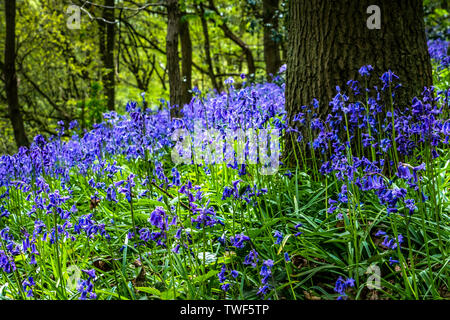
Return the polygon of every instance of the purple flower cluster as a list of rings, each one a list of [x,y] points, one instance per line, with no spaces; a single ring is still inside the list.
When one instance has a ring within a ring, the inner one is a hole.
[[[3,271],[7,273],[11,273],[15,271],[16,270],[16,266],[14,260],[14,258],[6,253],[2,250],[0,250],[0,267]]]
[[[151,232],[146,228],[140,229],[140,239],[146,242],[150,240],[154,241],[159,246],[166,247],[166,245],[163,241],[167,238],[168,220],[169,217],[167,216],[165,211],[163,207],[156,207],[154,211],[152,212],[148,221],[153,226],[157,228],[157,231]]]
[[[239,275],[238,271],[234,270],[229,271],[226,266],[225,264],[222,264],[221,270],[218,274],[219,281],[221,285],[221,289],[226,292],[227,292],[232,284],[228,281],[231,279],[236,279]]]
[[[249,253],[245,258],[243,264],[246,265],[250,265],[254,268],[256,268],[257,264],[259,260],[258,255],[259,255],[257,251],[253,249],[249,251]]]
[[[306,146],[315,151],[316,157],[319,150],[320,173],[329,177],[334,175],[337,180],[342,182],[337,201],[330,198],[328,213],[332,213],[340,207],[338,203],[350,206],[347,185],[353,184],[363,192],[374,192],[382,205],[386,205],[387,214],[397,213],[400,203],[412,214],[417,210],[412,196],[416,194],[422,173],[426,169],[422,158],[413,159],[414,151],[418,149],[424,150],[429,149],[433,158],[439,157],[438,150],[449,144],[450,134],[450,122],[443,117],[448,111],[450,90],[435,92],[435,88],[426,88],[420,97],[415,97],[410,105],[398,110],[395,105],[395,91],[399,86],[397,76],[389,70],[381,76],[381,88],[375,87],[371,90],[367,89],[367,99],[360,90],[357,82],[349,81],[348,92],[337,86],[337,94],[330,103],[331,111],[323,123],[317,110],[317,100],[313,101],[310,106],[302,106],[302,111],[293,117],[289,131],[297,132],[302,142],[300,127],[303,127],[312,133]],[[364,66],[359,70],[362,76],[369,77],[372,66]],[[401,183],[395,184],[385,176],[386,171],[392,180],[394,172]],[[409,159],[410,163],[420,160],[417,165],[401,162],[396,159]],[[382,99],[386,95],[392,95],[393,104],[387,99]],[[408,198],[408,189],[413,191]],[[338,218],[342,218],[342,214],[338,213]],[[385,161],[386,157],[394,160]]]
[[[403,242],[403,237],[400,233],[398,236],[396,241],[395,238],[390,238],[384,231],[380,230],[374,235],[378,237],[380,236],[384,236],[384,238],[382,244],[385,247],[389,249],[393,250],[397,249],[397,246],[402,244]]]
[[[355,285],[355,280],[351,278],[349,278],[345,279],[340,276],[337,280],[334,289],[334,291],[339,294],[339,298],[338,296],[337,300],[343,300],[347,299],[347,297],[346,290],[350,287],[354,287]]]
[[[428,49],[431,59],[435,61],[438,65],[438,70],[444,70],[444,69],[449,67],[450,63],[450,57],[447,53],[449,49],[450,43],[450,42],[445,40],[439,39],[435,39],[437,40],[429,40],[428,43]]]
[[[94,282],[96,277],[94,269],[89,270],[81,270],[88,275],[88,279],[86,280],[79,280],[78,286],[77,287],[77,291],[81,294],[79,299],[82,300],[92,299],[96,299],[97,295],[93,292],[94,286],[93,282]]]
[[[178,129],[184,129],[193,134],[198,123],[204,129],[214,128],[221,138],[227,131],[273,129],[297,132],[299,144],[316,153],[321,174],[338,179],[337,193],[328,197],[328,212],[342,218],[341,212],[362,204],[352,203],[354,192],[376,196],[389,214],[395,214],[404,208],[411,216],[417,209],[415,195],[419,194],[426,170],[424,156],[416,157],[415,150],[428,148],[433,158],[437,158],[442,149],[450,143],[450,124],[448,112],[450,90],[443,91],[427,88],[407,106],[398,109],[395,103],[395,93],[400,79],[390,70],[381,76],[379,86],[364,90],[357,81],[350,80],[345,88],[336,87],[336,95],[330,103],[330,112],[325,120],[321,119],[318,108],[320,103],[315,99],[288,122],[284,105],[284,84],[271,83],[259,84],[247,84],[241,89],[234,88],[232,79],[227,80],[227,92],[203,95],[196,89],[196,97],[182,108],[183,119],[170,119],[170,107],[154,111],[142,108],[135,102],[127,103],[125,116],[112,111],[104,115],[104,121],[82,134],[76,121],[69,124],[59,123],[58,136],[47,139],[40,135],[36,136],[29,148],[20,148],[15,155],[0,155],[0,218],[2,246],[0,253],[0,268],[8,275],[17,269],[15,257],[23,254],[25,261],[35,268],[42,247],[70,240],[77,242],[110,240],[107,220],[114,224],[111,215],[103,222],[98,214],[102,212],[114,212],[127,200],[131,209],[134,203],[143,198],[162,203],[177,198],[190,217],[182,221],[175,204],[169,204],[167,209],[156,205],[145,226],[140,225],[129,232],[129,238],[145,246],[152,242],[163,249],[172,244],[172,251],[178,253],[182,245],[186,249],[193,240],[183,223],[191,223],[195,228],[214,231],[224,220],[216,214],[217,202],[210,198],[210,190],[193,184],[178,166],[168,170],[162,165],[176,143],[171,136]],[[255,205],[268,190],[249,181],[251,168],[247,163],[239,163],[234,155],[226,167],[232,170],[231,184],[223,189],[222,198],[223,202],[239,202],[239,206]],[[430,54],[440,65],[448,67],[447,42],[432,42],[430,46]],[[94,299],[93,285],[95,278],[95,270],[83,270],[89,277],[77,286],[82,299]],[[268,280],[272,274],[273,260],[265,260],[261,267],[262,282],[257,294],[264,296],[270,291]],[[251,238],[237,230],[229,239],[229,245],[241,250],[251,243]],[[237,278],[237,270],[228,271],[224,264],[218,276],[223,290],[227,291],[230,286],[229,280]],[[243,264],[256,268],[260,259],[258,252],[253,248],[244,259]],[[352,280],[339,278],[335,290],[344,297],[346,288],[354,285]],[[395,241],[384,234],[383,246],[394,250],[404,240],[400,234]],[[33,277],[22,282],[23,290],[31,297],[35,284]],[[372,66],[364,66],[358,71],[363,78],[370,77],[373,70]],[[214,172],[212,166],[196,164],[202,174],[210,175]],[[199,146],[211,144],[211,136],[197,136]],[[246,161],[252,156],[252,147],[246,143],[244,150]],[[282,244],[283,235],[279,230],[273,234],[276,244]],[[175,241],[167,241],[172,227],[177,228],[173,232]],[[393,105],[389,105],[382,97],[386,95],[392,97]],[[219,240],[227,250],[225,232]],[[20,216],[20,226],[16,221],[16,213],[27,213]],[[302,137],[304,131],[312,132],[310,137]],[[20,208],[12,204],[22,198]],[[90,203],[89,210],[83,206],[83,200]],[[97,206],[107,206],[108,210],[97,210]],[[290,180],[293,174],[288,170],[285,174]],[[130,167],[122,163],[119,159],[129,161]],[[63,134],[71,134],[70,139],[62,138]],[[289,254],[285,253],[285,261],[290,261]],[[300,236],[298,223],[295,236]],[[428,198],[422,192],[422,202]],[[363,146],[355,151],[355,145]],[[126,220],[130,215],[120,218]]]
[[[33,297],[33,288],[36,284],[33,278],[33,277],[30,276],[22,282],[22,287],[25,292],[26,292],[28,298],[29,297]]]
[[[283,234],[277,230],[275,230],[273,235],[276,241],[275,240],[275,244],[281,244],[281,243],[283,239]]]
[[[247,236],[242,233],[234,236],[231,236],[230,239],[231,245],[235,247],[236,248],[240,248],[238,249],[244,248],[246,242],[250,241],[250,237]]]
[[[274,265],[273,260],[269,259],[264,261],[260,271],[260,275],[262,276],[261,282],[262,284],[259,288],[257,294],[262,296],[264,297],[269,291],[270,290],[269,279],[272,275],[272,270],[271,272],[273,265]]]

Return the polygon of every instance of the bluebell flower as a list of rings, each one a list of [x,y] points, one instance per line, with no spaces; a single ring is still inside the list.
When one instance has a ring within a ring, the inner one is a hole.
[[[110,185],[107,189],[107,195],[106,199],[109,201],[118,203],[117,197],[116,190],[114,186],[115,185]]]
[[[394,80],[395,79],[399,79],[397,75],[396,75],[390,70],[389,70],[383,74],[380,79],[382,80],[383,84],[382,90],[384,91],[386,88],[390,87],[390,86]]]
[[[139,230],[140,238],[142,241],[147,242],[151,239],[151,233],[149,229],[147,228],[143,228]]]
[[[219,282],[221,283],[225,282],[227,278],[226,277],[226,270],[227,272],[226,265],[224,264],[222,264],[221,270],[218,274]]]
[[[271,288],[267,285],[264,285],[260,287],[259,288],[257,292],[257,295],[263,296],[267,295],[270,289]]]
[[[157,227],[161,229],[161,230],[165,230],[165,221],[164,223],[165,217],[165,211],[163,207],[156,207],[154,211],[151,213],[151,217],[148,220],[152,225]]]
[[[243,248],[245,244],[245,242],[250,241],[250,238],[242,233],[231,237],[230,238],[231,245],[237,248]]]
[[[13,257],[6,254],[5,251],[1,250],[0,251],[0,267],[3,271],[7,273],[11,273],[15,271],[16,269],[16,267],[15,262]]]
[[[391,257],[389,257],[389,265],[391,266],[396,263],[399,263],[399,261],[395,259],[394,259]]]
[[[90,279],[94,280],[96,277],[95,273],[95,269],[90,269],[92,270],[81,270],[89,276],[89,280]]]
[[[350,278],[344,279],[340,275],[335,284],[334,291],[339,294],[339,298],[338,296],[337,300],[342,300],[347,298],[346,290],[350,287],[354,287],[355,283],[354,279]]]
[[[328,204],[330,205],[327,211],[327,213],[328,213],[332,214],[338,207],[334,205],[338,202],[330,198],[328,200]]]
[[[33,288],[36,284],[33,278],[33,277],[30,276],[22,282],[22,286],[23,290],[27,293],[27,297],[33,297]]]
[[[284,258],[286,262],[290,262],[291,260],[288,253],[286,251],[284,254]]]
[[[174,168],[176,167],[172,168],[172,185],[175,186],[179,186],[181,185],[180,174],[176,168]]]
[[[290,170],[287,170],[287,171],[284,175],[288,177],[290,179],[292,179],[293,174],[292,173]]]
[[[258,257],[258,253],[256,250],[252,249],[249,253],[244,259],[243,265],[251,265],[254,269],[256,266],[258,261],[259,261]]]
[[[226,292],[228,291],[230,287],[230,283],[226,283],[221,285],[221,289],[225,292]]]
[[[343,203],[347,203],[348,202],[347,191],[347,186],[348,185],[344,184],[341,187],[341,191],[338,196],[338,198],[339,202]]]
[[[261,268],[260,275],[264,277],[262,278],[261,282],[264,284],[266,284],[268,283],[268,279],[271,275],[271,269],[273,266],[273,260],[269,259],[264,261],[262,266]]]
[[[174,247],[176,248],[171,249],[173,250],[171,251],[175,253],[178,254],[181,246],[179,245],[181,244],[178,244]]]
[[[405,205],[408,210],[409,208],[409,214],[412,215],[415,211],[416,209],[417,211],[417,206],[415,204],[415,200],[413,199],[406,199],[405,201]]]
[[[276,230],[274,234],[274,236],[276,240],[275,244],[281,244],[281,243],[283,239],[283,234],[280,232]]]
[[[400,246],[403,242],[403,237],[400,233],[397,238],[397,240],[396,242],[394,238],[391,239],[389,236],[386,235],[382,243],[383,246],[393,250],[397,249],[397,242]]]
[[[376,235],[377,237],[386,235],[386,232],[381,230],[378,230],[376,234],[375,233],[375,237]]]
[[[362,76],[368,76],[366,77],[370,76],[370,71],[374,70],[372,69],[374,68],[370,65],[364,65],[366,66],[362,66],[359,70],[359,74]]]

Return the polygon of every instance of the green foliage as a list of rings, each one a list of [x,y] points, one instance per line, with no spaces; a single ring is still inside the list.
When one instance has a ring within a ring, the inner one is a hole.
[[[54,134],[59,120],[68,122],[75,120],[89,128],[95,122],[99,122],[100,115],[104,110],[104,93],[102,88],[92,89],[93,83],[101,84],[102,63],[100,50],[101,28],[98,18],[102,16],[102,8],[93,6],[81,12],[81,29],[69,30],[66,25],[69,16],[66,11],[68,3],[60,1],[23,0],[17,2],[16,30],[18,47],[17,65],[19,84],[19,100],[24,117],[27,134],[31,137],[38,133]],[[124,10],[119,18],[120,10],[115,11],[116,19],[121,21],[116,24],[115,54],[116,96],[117,105],[123,105],[144,91],[150,108],[160,108],[160,99],[169,99],[169,90],[165,51],[165,41],[167,26],[165,6],[155,6],[138,12]],[[261,11],[262,2],[256,2],[250,7],[242,0],[214,0],[215,5],[221,13],[220,17],[205,5],[205,15],[208,22],[211,55],[213,60],[213,69],[219,83],[223,83],[226,78],[248,72],[245,57],[241,48],[225,36],[220,27],[221,21],[226,22],[231,31],[243,40],[252,49],[257,68],[256,81],[265,80],[261,19],[254,14]],[[212,88],[205,56],[203,31],[197,8],[199,1],[185,0],[180,2],[180,9],[183,13],[182,19],[188,21],[191,35],[193,55],[192,85],[205,92]],[[0,117],[7,120],[6,101],[2,99],[4,86],[0,81]],[[8,142],[11,138],[10,131],[5,131],[3,152],[13,152],[16,148]],[[143,5],[143,1],[116,0],[116,7],[136,7],[136,3]],[[4,11],[0,6],[0,25],[4,26]],[[284,1],[281,1],[280,15],[283,19]],[[284,30],[274,35],[282,41]],[[0,52],[4,47],[4,38],[0,36]],[[81,5],[83,1],[73,1]]]
[[[124,157],[104,158],[105,165],[115,163],[120,170],[112,176],[100,176],[91,167],[85,175],[70,171],[71,198],[82,215],[92,214],[97,224],[104,224],[110,240],[97,235],[89,239],[83,232],[76,241],[67,240],[53,244],[37,239],[39,270],[29,263],[28,253],[14,256],[17,273],[0,273],[0,299],[78,299],[80,294],[71,282],[78,269],[96,269],[95,291],[99,299],[112,300],[162,299],[260,299],[258,288],[261,284],[261,267],[264,260],[271,259],[274,263],[270,284],[272,289],[266,299],[335,299],[334,284],[339,276],[356,278],[356,287],[348,292],[350,299],[448,299],[448,254],[450,193],[450,155],[448,150],[439,150],[441,156],[427,172],[422,187],[437,203],[418,203],[420,214],[409,216],[405,207],[398,208],[402,215],[388,215],[374,193],[362,193],[349,189],[349,203],[358,206],[339,207],[343,220],[329,213],[329,199],[336,199],[342,183],[332,177],[320,178],[317,170],[295,168],[291,179],[285,169],[272,176],[260,176],[256,167],[250,165],[245,177],[225,166],[211,166],[211,174],[206,174],[201,167],[187,165],[177,166],[183,182],[189,180],[198,185],[222,223],[209,228],[197,229],[192,221],[192,211],[186,208],[188,200],[175,186],[162,193],[158,185],[142,183],[150,172],[149,163],[156,159],[161,160],[167,177],[174,165],[166,154],[162,160],[154,153],[147,159],[128,160]],[[29,136],[40,132],[55,133],[58,120],[79,120],[83,130],[101,122],[106,108],[101,72],[101,58],[98,23],[84,14],[80,30],[67,30],[64,6],[60,1],[23,0],[18,11],[17,31],[20,98]],[[117,104],[119,113],[127,101],[144,91],[151,108],[159,107],[159,98],[168,98],[168,83],[165,61],[165,40],[166,24],[163,7],[151,7],[119,23],[116,49]],[[222,82],[227,76],[248,72],[241,49],[224,36],[220,24],[224,22],[252,48],[257,62],[256,82],[265,80],[261,39],[262,21],[254,12],[260,10],[261,1],[254,0],[215,1],[222,15],[206,9],[215,73]],[[167,248],[135,239],[130,240],[128,234],[135,228],[152,228],[149,218],[157,206],[176,216],[183,229],[190,232],[192,244],[175,255],[175,229],[168,229]],[[13,186],[1,186],[0,195],[9,192],[4,204],[12,214],[0,218],[0,231],[8,224],[14,236],[19,237],[24,229],[33,230],[36,215],[50,226],[57,215],[40,208],[28,216],[34,202],[26,200],[26,193]],[[204,96],[212,85],[207,75],[202,25],[195,7],[199,0],[182,1],[183,18],[189,22],[193,45],[194,85],[200,87]],[[107,186],[126,178],[132,172],[137,174],[131,202],[120,194],[117,202],[107,200],[106,189],[90,187],[89,178]],[[432,36],[436,36],[448,27],[448,14],[439,1],[425,1],[426,22]],[[266,193],[250,204],[241,199],[222,199],[223,190],[239,179],[241,193],[248,186],[268,189]],[[4,100],[0,99],[0,153],[12,152],[14,146]],[[390,234],[403,234],[408,241],[401,250],[394,251],[384,247],[375,232],[381,229]],[[366,285],[368,268],[374,264],[381,266],[382,290],[369,290]],[[226,247],[216,239],[225,234],[227,238],[243,232],[252,239],[242,248]],[[232,285],[229,291],[223,292],[218,277],[222,265],[237,271],[238,276],[228,280]],[[439,90],[449,87],[449,69],[438,70],[435,64],[435,84]],[[23,279],[35,274],[34,297],[28,297],[21,291]],[[242,262],[252,248],[260,253],[256,269]],[[62,189],[59,177],[43,175],[52,190]],[[282,19],[280,30],[273,34],[284,43],[286,33]],[[276,244],[274,240],[274,232],[282,232],[282,240]],[[402,261],[395,266],[390,263],[390,257],[398,257]],[[425,150],[415,150],[415,157],[426,157]],[[92,15],[101,16],[100,8],[92,8]],[[281,3],[280,16],[285,17],[285,2]],[[117,5],[130,5],[130,1],[116,1]],[[72,226],[78,222],[74,217],[69,217]],[[393,175],[391,183],[401,183]],[[0,36],[0,51],[5,44]],[[439,224],[435,214],[440,209]],[[92,200],[94,195],[100,199],[98,203]],[[287,252],[291,261],[283,260]]]
[[[101,92],[101,85],[97,82],[93,82],[90,89],[89,98],[86,103],[86,105],[88,112],[87,122],[86,125],[91,128],[93,124],[97,123],[101,123],[103,119],[103,113],[108,111],[107,110],[104,99],[102,99]]]
[[[448,1],[444,0],[424,0],[425,21],[428,37],[431,39],[441,38],[443,37],[448,40],[450,36],[449,31],[450,27],[449,6]]]

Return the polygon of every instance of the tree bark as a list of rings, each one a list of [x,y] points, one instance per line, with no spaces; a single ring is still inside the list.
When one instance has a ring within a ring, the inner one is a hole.
[[[432,85],[432,71],[427,46],[424,26],[422,0],[378,0],[377,4],[381,10],[381,29],[368,29],[366,20],[372,15],[367,13],[367,8],[374,3],[370,0],[355,1],[351,0],[330,1],[316,0],[289,1],[289,30],[287,68],[286,104],[289,120],[299,111],[301,106],[310,104],[314,97],[320,101],[320,114],[325,115],[328,111],[328,103],[336,94],[335,89],[337,85],[344,87],[347,81],[351,79],[359,81],[364,85],[358,72],[362,65],[372,65],[374,69],[368,86],[380,85],[379,77],[390,68],[399,77],[403,87],[398,89],[395,100],[398,107],[410,104],[412,98],[422,92],[424,87]]]
[[[281,61],[278,41],[275,38],[278,28],[279,0],[263,0],[263,13],[264,35],[264,57],[266,68],[266,72],[268,76],[271,74],[275,76],[281,66]]]
[[[107,98],[107,108],[112,111],[115,110],[115,70],[114,59],[115,37],[115,23],[112,23],[115,21],[115,17],[114,8],[104,8],[103,18],[110,23],[106,23],[106,35],[105,54],[103,55],[104,61],[103,61],[105,70],[104,77],[104,83],[105,91]],[[115,0],[105,0],[105,6],[110,7],[114,7],[115,3]]]
[[[210,49],[210,44],[208,26],[205,16],[205,12],[204,10],[203,3],[200,2],[199,9],[199,13],[201,21],[204,40],[204,43],[205,57],[208,67],[208,74],[211,80],[213,87],[219,92],[221,91],[221,87],[218,83],[215,75],[214,72]]]
[[[182,105],[182,93],[178,51],[178,38],[180,14],[178,0],[167,0],[168,25],[166,39],[166,46],[167,66],[169,79],[170,99],[170,103],[173,107],[171,110],[171,117],[180,117],[180,109]]]
[[[18,87],[16,69],[15,65],[16,61],[16,53],[15,42],[16,40],[15,33],[16,1],[17,0],[7,0],[5,3],[6,33],[5,48],[5,59],[4,66],[5,88],[8,106],[9,116],[13,130],[17,147],[28,146],[29,142],[25,132],[23,120],[19,105],[18,94]]]
[[[181,83],[182,89],[182,103],[186,104],[190,103],[193,94],[189,91],[192,89],[192,45],[189,28],[189,23],[187,19],[182,17],[180,20],[179,30],[181,45],[182,69],[182,79]]]

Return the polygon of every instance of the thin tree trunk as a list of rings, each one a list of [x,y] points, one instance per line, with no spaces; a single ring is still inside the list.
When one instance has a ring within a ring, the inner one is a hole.
[[[115,110],[115,70],[114,59],[115,37],[115,23],[112,23],[115,21],[115,17],[114,8],[104,8],[104,15],[105,20],[109,21],[110,23],[106,23],[106,45],[104,57],[104,66],[105,70],[104,77],[105,92],[107,97],[107,108],[112,111]],[[105,0],[105,6],[114,7],[115,1],[113,0]]]
[[[190,103],[193,94],[189,91],[192,89],[192,44],[191,40],[189,27],[189,23],[187,19],[182,17],[180,20],[180,32],[179,30],[181,45],[182,69],[182,83],[181,81],[182,89],[182,103],[186,104]]]
[[[281,61],[278,41],[275,38],[278,28],[279,0],[263,0],[263,13],[264,35],[264,58],[266,66],[266,72],[268,76],[271,74],[274,76],[279,70],[281,66]]]
[[[19,105],[18,94],[18,87],[15,63],[16,63],[15,32],[16,2],[16,0],[6,0],[5,5],[6,31],[5,52],[4,74],[5,78],[5,88],[8,105],[9,116],[13,130],[16,143],[18,147],[24,146],[28,146],[29,142],[25,132],[23,120]]]
[[[104,57],[106,50],[106,45],[105,47],[106,40],[105,42],[106,34],[106,23],[101,20],[96,20],[98,21],[99,31],[98,35],[99,39],[99,50],[101,57],[103,63],[104,61]]]
[[[204,43],[205,57],[208,67],[208,74],[211,80],[213,86],[216,90],[220,92],[221,87],[219,87],[214,71],[211,55],[210,48],[210,44],[208,26],[205,16],[205,13],[204,8],[202,3],[200,3],[199,9],[199,13],[201,21],[204,40]]]
[[[171,106],[175,106],[171,110],[171,117],[180,117],[180,109],[182,105],[182,93],[180,72],[178,50],[178,41],[179,23],[180,17],[178,0],[167,0],[168,23],[166,41],[167,66],[169,79],[170,101]]]

